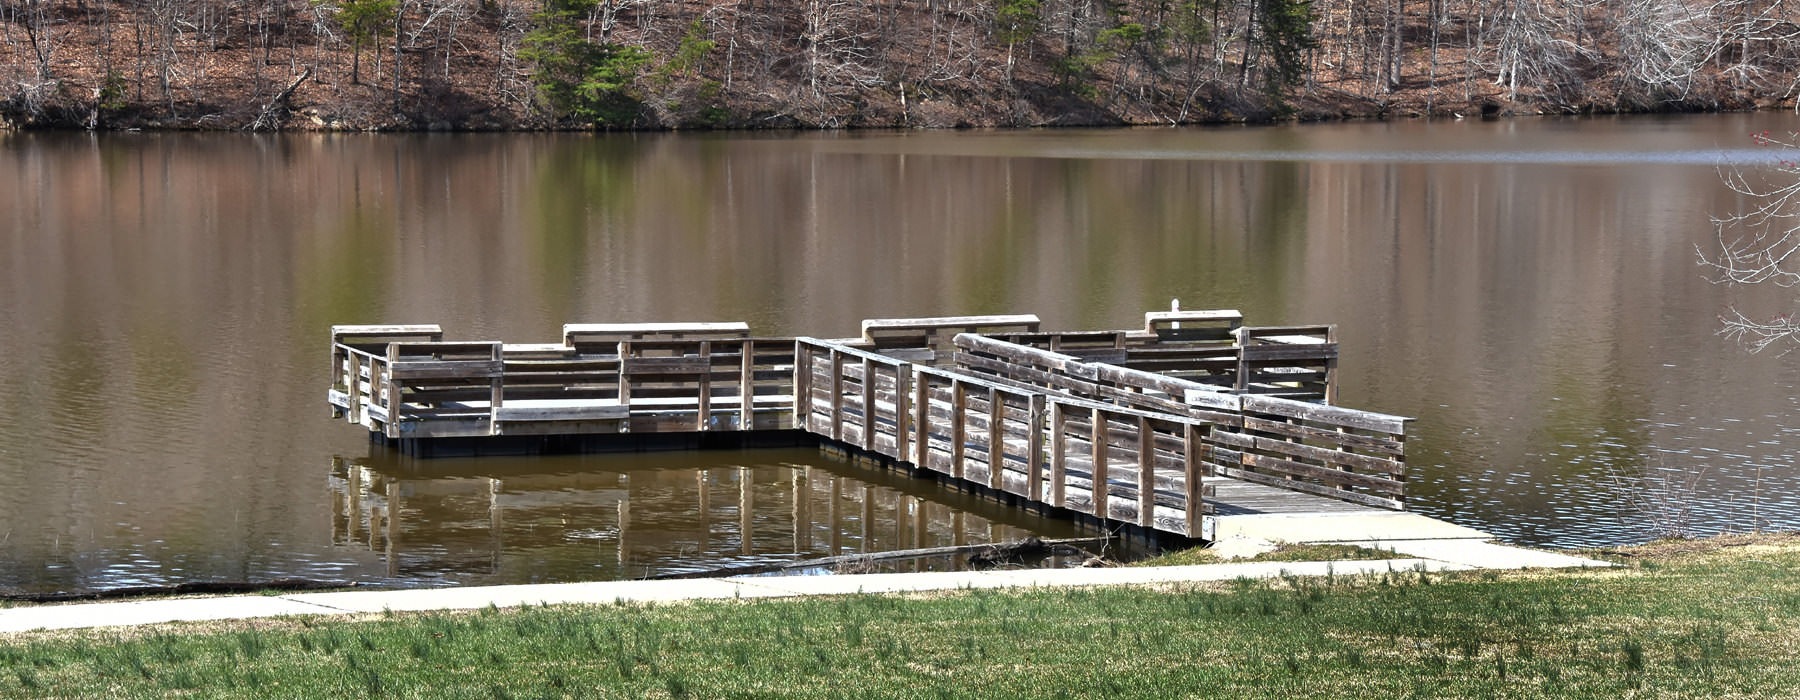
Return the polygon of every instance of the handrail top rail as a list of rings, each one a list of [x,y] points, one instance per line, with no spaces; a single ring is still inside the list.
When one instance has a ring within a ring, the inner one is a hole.
[[[1013,315],[959,316],[902,318],[866,319],[861,322],[861,328],[865,334],[870,330],[900,330],[986,326],[1035,325],[1042,323],[1036,314],[1017,314]]]
[[[383,324],[335,324],[330,327],[335,342],[340,336],[349,335],[369,335],[373,336],[394,335],[413,335],[442,334],[442,327],[436,324],[409,324],[405,325]]]
[[[674,333],[749,332],[749,325],[744,322],[654,322],[628,323],[609,322],[605,323],[570,323],[562,326],[565,339],[571,334],[648,333]]]
[[[1212,310],[1200,310],[1166,311],[1148,312],[1144,315],[1147,326],[1160,322],[1209,321],[1240,321],[1244,318],[1240,310],[1233,309],[1216,309]]]

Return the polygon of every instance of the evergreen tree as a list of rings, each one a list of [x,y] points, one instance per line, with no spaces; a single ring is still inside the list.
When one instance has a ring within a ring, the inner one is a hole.
[[[548,111],[558,118],[571,118],[597,126],[621,126],[629,124],[637,112],[640,101],[633,88],[639,70],[650,61],[650,53],[640,47],[590,40],[583,30],[583,19],[595,5],[595,0],[549,0],[544,9],[533,16],[533,30],[526,35],[520,56],[535,65],[534,82]]]

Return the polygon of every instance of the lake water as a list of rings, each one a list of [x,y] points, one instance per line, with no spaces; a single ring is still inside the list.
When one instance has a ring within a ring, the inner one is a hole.
[[[553,342],[563,322],[744,320],[765,334],[854,335],[862,317],[1036,312],[1049,328],[1130,328],[1177,297],[1185,308],[1240,308],[1252,324],[1336,323],[1343,342],[1341,404],[1417,417],[1408,437],[1413,509],[1533,545],[1574,546],[1635,542],[1662,532],[1800,528],[1794,355],[1748,354],[1714,333],[1730,307],[1772,314],[1794,300],[1789,290],[1723,288],[1706,280],[1694,250],[1714,243],[1710,217],[1743,206],[1720,182],[1720,167],[1772,158],[1748,134],[1800,129],[1793,114],[1334,124],[1255,128],[684,135],[448,135],[0,134],[0,589],[67,590],[196,580],[301,577],[421,585],[622,578],[740,563],[1041,534],[1067,537],[1077,529],[801,450],[410,462],[367,443],[364,431],[332,420],[326,407],[328,326],[335,323],[440,323],[453,339]]]

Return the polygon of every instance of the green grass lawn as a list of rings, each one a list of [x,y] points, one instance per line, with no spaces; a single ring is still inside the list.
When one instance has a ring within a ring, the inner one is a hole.
[[[1800,692],[1800,537],[1768,536],[1653,545],[1627,551],[1618,570],[1437,574],[1402,571],[1377,576],[1135,588],[955,592],[950,594],[611,606],[572,606],[349,618],[304,618],[0,636],[0,695],[71,697],[715,697],[830,698],[895,697],[1044,698],[1569,697],[1794,697]]]

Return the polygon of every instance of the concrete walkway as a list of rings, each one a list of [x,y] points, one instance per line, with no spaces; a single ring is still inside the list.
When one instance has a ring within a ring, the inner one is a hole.
[[[1391,550],[1410,558],[1373,561],[1298,562],[1248,562],[1168,567],[1015,570],[814,576],[772,576],[660,581],[624,581],[455,588],[225,596],[0,608],[0,633],[215,620],[377,613],[388,611],[466,610],[541,604],[599,604],[940,591],[980,588],[1012,588],[1163,584],[1293,576],[1348,575],[1393,572],[1493,569],[1606,567],[1608,562],[1495,544],[1484,533],[1405,513],[1397,520],[1385,514],[1318,523],[1322,518],[1245,520],[1233,518],[1228,540],[1223,532],[1216,547],[1248,551],[1272,547],[1274,542],[1347,542]]]

